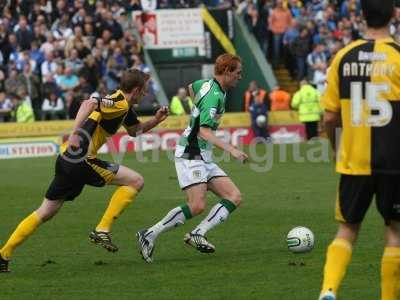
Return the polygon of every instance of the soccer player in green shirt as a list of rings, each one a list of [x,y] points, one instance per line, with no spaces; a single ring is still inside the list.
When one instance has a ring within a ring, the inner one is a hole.
[[[150,228],[139,231],[137,235],[140,252],[144,260],[148,263],[152,262],[152,257],[155,241],[159,234],[183,224],[189,219],[202,213],[206,206],[206,198],[207,190],[210,190],[222,200],[212,208],[206,218],[192,231],[184,236],[184,240],[187,244],[204,253],[211,253],[215,251],[215,247],[206,239],[205,235],[209,230],[225,221],[241,202],[241,195],[239,190],[225,172],[212,162],[212,149],[213,145],[228,152],[239,161],[244,161],[249,157],[245,153],[216,137],[215,132],[219,125],[221,117],[225,111],[226,91],[234,87],[241,78],[241,59],[237,56],[229,54],[223,54],[216,59],[214,72],[216,76],[212,79],[194,81],[189,87],[190,96],[194,101],[194,106],[192,110],[189,125],[183,133],[175,150],[175,166],[180,187],[185,191],[188,203],[177,207],[168,212],[166,216]]]

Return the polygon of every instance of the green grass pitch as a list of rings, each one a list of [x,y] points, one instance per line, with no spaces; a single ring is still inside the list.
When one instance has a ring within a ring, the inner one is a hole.
[[[216,247],[216,254],[201,254],[183,244],[183,235],[201,221],[201,217],[193,219],[183,226],[161,236],[156,246],[154,264],[146,264],[137,253],[135,234],[137,230],[152,224],[163,216],[170,209],[184,203],[184,196],[178,187],[174,165],[162,154],[159,163],[139,163],[132,153],[125,156],[123,164],[136,170],[145,176],[145,189],[115,224],[113,230],[114,241],[120,248],[119,252],[112,254],[90,243],[87,235],[98,222],[114,189],[113,187],[100,188],[86,187],[82,195],[72,203],[67,203],[55,218],[41,227],[26,243],[15,252],[11,266],[12,273],[0,275],[0,299],[239,299],[304,300],[317,299],[319,291],[326,247],[336,231],[333,211],[337,180],[332,163],[298,163],[290,159],[286,162],[279,162],[277,156],[271,172],[255,173],[248,164],[243,165],[233,162],[220,164],[243,192],[243,204],[225,223],[209,233],[208,237]],[[53,175],[54,158],[0,160],[0,242],[4,243],[19,221],[39,205]],[[358,300],[379,299],[379,285],[380,261],[383,244],[383,223],[372,206],[362,230],[358,245],[353,253],[353,259],[340,292],[340,299]],[[311,253],[295,255],[288,251],[285,242],[287,232],[293,227],[298,225],[307,226],[314,232],[316,239],[315,249]],[[209,199],[209,208],[218,200],[210,194]]]

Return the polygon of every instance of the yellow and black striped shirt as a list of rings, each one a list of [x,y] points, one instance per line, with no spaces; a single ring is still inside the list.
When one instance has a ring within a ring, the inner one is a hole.
[[[390,38],[376,40],[356,40],[338,52],[332,62],[328,72],[326,91],[322,98],[322,105],[326,110],[341,113],[342,129],[336,167],[338,173],[357,175],[368,175],[377,173],[394,174],[400,174],[400,45]]]
[[[68,144],[66,141],[61,147],[61,153],[72,158],[77,158],[82,157],[87,154],[86,158],[91,159],[95,158],[99,149],[106,141],[107,137],[111,136],[116,133],[121,126],[128,128],[137,124],[140,123],[135,112],[130,105],[124,94],[121,90],[118,90],[105,97],[114,101],[114,105],[111,107],[103,107],[91,113],[87,120],[83,123],[82,127],[78,133],[81,139],[80,145],[80,149],[76,149],[72,151],[68,151]]]

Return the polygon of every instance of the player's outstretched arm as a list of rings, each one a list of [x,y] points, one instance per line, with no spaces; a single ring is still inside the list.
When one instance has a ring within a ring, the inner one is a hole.
[[[169,113],[169,108],[166,106],[164,106],[157,110],[157,111],[154,117],[146,122],[142,122],[134,126],[127,128],[128,133],[129,135],[134,137],[150,130],[155,127],[162,122],[168,117]]]
[[[228,152],[229,153],[234,157],[239,160],[239,161],[244,162],[248,159],[248,155],[245,153],[239,150],[229,143],[227,143],[217,137],[211,129],[212,128],[206,127],[200,127],[199,133],[200,137],[216,146],[221,149]]]

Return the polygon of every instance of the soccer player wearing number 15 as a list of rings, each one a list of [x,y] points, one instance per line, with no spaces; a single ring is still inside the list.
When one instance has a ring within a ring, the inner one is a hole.
[[[221,199],[210,211],[206,218],[192,231],[185,236],[184,240],[187,244],[204,253],[210,253],[215,251],[214,246],[206,240],[205,235],[209,230],[225,221],[240,203],[241,199],[239,190],[227,175],[212,160],[212,144],[228,152],[235,158],[242,161],[247,159],[247,155],[241,151],[217,138],[214,132],[218,127],[220,119],[225,110],[226,90],[234,87],[241,78],[241,61],[239,57],[231,54],[223,54],[217,58],[214,69],[216,78],[196,81],[189,86],[189,91],[194,102],[189,125],[182,135],[175,152],[175,165],[180,187],[186,192],[187,204],[176,207],[168,212],[159,222],[146,230],[139,231],[137,235],[140,252],[146,262],[152,262],[152,258],[155,241],[159,234],[183,224],[189,219],[202,213],[205,209],[207,189],[211,191]]]
[[[336,149],[335,132],[341,120],[342,130],[336,162],[336,171],[341,174],[336,201],[336,218],[339,223],[339,228],[335,238],[328,247],[322,288],[320,300],[336,300],[338,287],[343,279],[352,254],[352,249],[357,237],[364,217],[375,195],[378,210],[385,222],[385,247],[381,263],[381,300],[397,300],[400,277],[400,46],[389,36],[389,23],[394,12],[394,0],[361,0],[362,11],[368,27],[364,39],[355,41],[340,51],[333,60],[328,72],[326,92],[322,99],[322,105],[325,110],[324,121],[332,146]]]

